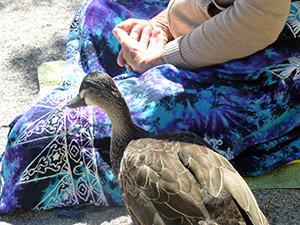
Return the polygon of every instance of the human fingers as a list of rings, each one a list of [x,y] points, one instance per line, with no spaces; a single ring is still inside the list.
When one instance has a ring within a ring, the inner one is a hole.
[[[115,27],[124,30],[126,32],[128,32],[130,30],[129,38],[130,37],[133,39],[138,41],[138,40],[140,37],[142,30],[141,26],[140,25],[136,23],[136,21],[132,19],[129,19],[119,24]],[[117,58],[117,62],[119,66],[124,67],[127,63],[125,59],[124,60],[123,52],[123,48],[122,48],[119,53]],[[123,29],[125,25],[126,26],[128,26],[124,29]]]
[[[117,63],[120,67],[124,67],[126,65],[126,61],[123,56],[123,49],[121,49],[118,55],[117,59]]]
[[[119,28],[122,29],[127,32],[129,33],[135,25],[139,24],[142,28],[150,24],[148,20],[145,20],[139,19],[130,18],[126,20],[121,22],[115,26],[117,27],[115,28]]]
[[[152,33],[149,43],[148,49],[155,48],[163,48],[165,44],[165,37],[162,33],[160,29],[154,29],[153,28]]]
[[[121,49],[118,56],[117,62],[120,67],[124,67],[127,63],[123,56],[123,49]],[[129,65],[127,65],[127,72],[132,72],[133,70],[131,66]]]
[[[127,63],[123,56],[123,49],[121,49],[118,56],[117,62],[120,67],[122,67],[126,66]],[[133,70],[131,66],[129,65],[127,65],[127,72],[133,72]]]
[[[115,36],[119,41],[122,47],[122,55],[124,60],[129,67],[127,67],[128,69],[128,71],[134,71],[135,64],[136,58],[135,56],[139,54],[137,49],[135,47],[137,46],[138,42],[129,37],[129,35],[123,30],[119,28],[115,28],[113,31],[113,33]]]
[[[142,31],[141,36],[139,42],[140,42],[140,46],[144,49],[146,49],[148,46],[149,42],[152,32],[152,27],[150,26],[146,26]]]
[[[150,36],[152,37],[150,38],[148,48],[147,47],[148,50],[151,49],[155,48],[157,39],[157,37]]]
[[[115,27],[117,28],[114,28],[112,32],[117,39],[120,43],[122,45],[124,45],[122,44],[130,39],[127,33],[122,29]]]
[[[128,19],[124,21],[121,22],[115,26],[115,28],[119,28],[122,29],[127,32],[130,32],[134,26],[139,22],[135,19],[129,18],[131,19]]]
[[[156,47],[159,48],[164,48],[165,44],[166,44],[165,41],[165,35],[161,33],[159,34],[158,34],[157,38]]]
[[[142,29],[141,25],[137,24],[131,29],[129,36],[131,38],[135,40],[139,41],[141,34],[143,29]]]
[[[152,31],[152,36],[159,37],[160,37],[160,41],[162,37],[165,44],[167,43],[167,38],[166,34],[162,29],[158,27],[154,27]]]

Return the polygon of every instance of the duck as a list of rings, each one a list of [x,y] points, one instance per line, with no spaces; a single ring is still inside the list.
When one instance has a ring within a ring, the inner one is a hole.
[[[111,122],[112,127],[111,132],[110,155],[111,166],[114,176],[120,187],[121,197],[134,225],[230,225],[240,224],[251,225],[267,225],[268,221],[259,206],[252,192],[244,180],[227,159],[212,149],[206,141],[195,133],[185,132],[171,132],[159,134],[152,134],[134,124],[126,101],[111,76],[104,72],[92,72],[85,76],[80,86],[78,95],[66,103],[66,107],[73,108],[88,106],[96,106],[103,110],[107,115]]]

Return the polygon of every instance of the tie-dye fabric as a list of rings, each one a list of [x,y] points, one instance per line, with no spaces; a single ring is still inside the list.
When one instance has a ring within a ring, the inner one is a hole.
[[[294,0],[285,28],[277,41],[265,49],[251,56],[226,63],[193,71],[185,71],[170,65],[157,66],[141,75],[134,73],[125,73],[124,68],[117,67],[116,60],[119,49],[119,44],[112,34],[112,29],[117,23],[130,17],[141,18],[150,18],[166,7],[168,1],[156,0],[86,0],[75,15],[68,38],[66,65],[62,86],[40,100],[25,114],[15,120],[8,138],[7,146],[2,158],[2,182],[0,214],[25,210],[42,210],[60,207],[86,204],[97,205],[122,205],[118,186],[113,177],[109,161],[110,122],[105,114],[100,109],[93,107],[70,109],[65,107],[66,101],[77,94],[82,78],[88,73],[94,71],[104,71],[111,74],[127,100],[135,123],[141,127],[153,133],[184,130],[196,132],[209,142],[216,151],[228,158],[243,176],[254,176],[268,172],[300,157],[300,42],[299,38],[300,28],[299,14],[300,2]]]

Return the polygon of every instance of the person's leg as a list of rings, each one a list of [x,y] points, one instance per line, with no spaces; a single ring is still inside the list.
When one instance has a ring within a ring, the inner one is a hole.
[[[99,118],[99,110],[94,111],[92,107],[75,110],[66,109],[65,104],[77,91],[83,77],[89,72],[97,70],[103,70],[109,72],[113,76],[124,71],[115,64],[118,47],[118,43],[110,33],[115,24],[128,17],[133,16],[151,18],[152,14],[160,11],[167,1],[123,1],[103,0],[87,0],[82,5],[74,18],[68,37],[66,67],[64,74],[62,87],[55,90],[41,99],[20,118],[14,121],[3,157],[2,177],[4,181],[1,196],[0,214],[33,209],[37,210],[50,209],[56,207],[71,206],[83,204],[104,205],[118,205],[122,203],[117,183],[114,179],[106,158],[109,147],[110,123],[104,115]],[[94,125],[94,118],[98,118],[103,123],[99,131]],[[97,139],[102,131],[101,139]],[[97,149],[97,145],[101,145],[101,149]]]
[[[235,167],[245,176],[255,176],[269,172],[286,164],[292,161],[300,158],[300,77],[299,75],[300,57],[292,57],[284,62],[271,68],[269,72],[280,81],[267,87],[254,90],[252,94],[258,96],[252,99],[248,104],[249,108],[247,116],[247,122],[254,128],[251,133],[240,138],[237,143],[240,142],[238,151],[240,154],[231,161]]]

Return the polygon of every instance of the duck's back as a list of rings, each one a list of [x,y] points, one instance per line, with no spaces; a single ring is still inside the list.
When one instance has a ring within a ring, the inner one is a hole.
[[[196,224],[200,221],[210,224],[268,224],[265,218],[261,212],[250,190],[244,181],[226,159],[211,150],[208,144],[196,135],[189,133],[169,133],[131,141],[128,145],[122,159],[119,177],[120,185],[123,199],[132,217],[135,224]],[[242,215],[240,212],[248,211],[248,216]],[[247,222],[243,222],[245,217]],[[250,223],[249,216],[252,221]]]

